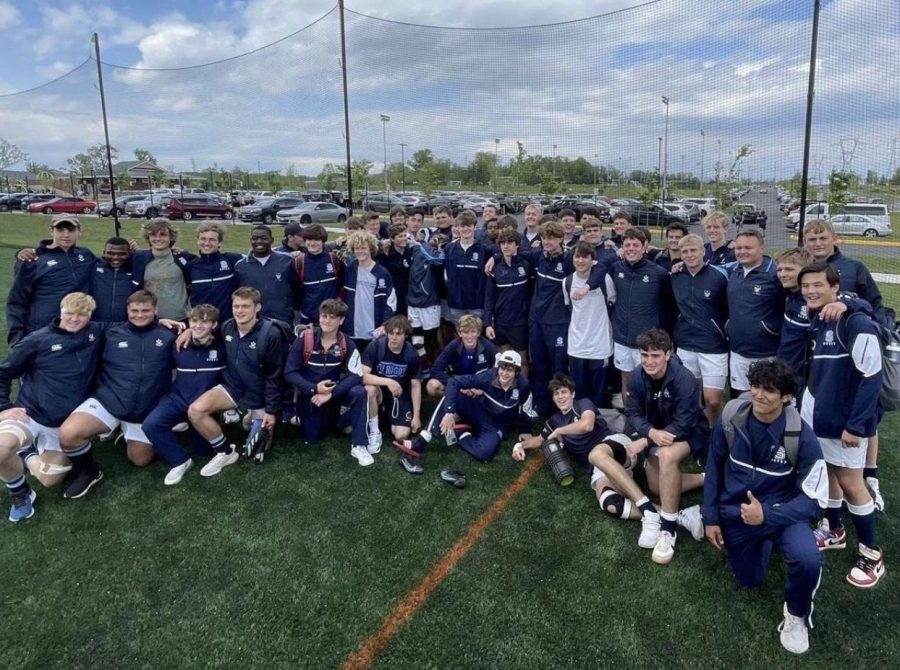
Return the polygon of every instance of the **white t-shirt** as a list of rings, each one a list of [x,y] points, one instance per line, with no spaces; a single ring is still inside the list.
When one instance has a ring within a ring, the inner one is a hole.
[[[571,305],[572,311],[568,332],[568,356],[585,359],[604,360],[613,355],[612,329],[603,292],[600,288],[589,291],[582,300],[572,300],[571,294],[587,284],[587,280],[579,278],[577,274],[573,274],[569,293],[564,290],[565,305]]]

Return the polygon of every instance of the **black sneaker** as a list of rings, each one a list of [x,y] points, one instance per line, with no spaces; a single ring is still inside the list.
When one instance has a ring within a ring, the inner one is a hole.
[[[442,480],[449,483],[458,489],[462,489],[466,487],[466,478],[464,474],[457,471],[443,470],[440,475]]]
[[[416,463],[408,455],[402,455],[399,461],[400,465],[409,473],[415,475],[422,475],[424,472],[424,468]]]
[[[80,498],[87,494],[91,488],[103,479],[103,472],[98,469],[93,471],[89,470],[84,470],[74,474],[71,483],[63,493],[63,497],[69,499],[75,499]]]

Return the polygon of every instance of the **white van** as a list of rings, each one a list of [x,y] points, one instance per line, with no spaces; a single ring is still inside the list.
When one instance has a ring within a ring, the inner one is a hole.
[[[853,215],[861,215],[870,217],[877,222],[886,225],[890,223],[890,214],[885,204],[854,203],[846,203],[842,209],[842,214]],[[825,202],[816,202],[808,205],[806,211],[806,220],[819,219],[831,220],[831,209],[829,204]],[[800,214],[799,210],[796,210],[785,217],[785,224],[788,229],[794,230],[798,226]]]

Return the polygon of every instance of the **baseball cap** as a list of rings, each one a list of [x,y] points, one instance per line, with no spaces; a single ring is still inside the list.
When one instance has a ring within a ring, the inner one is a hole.
[[[287,238],[287,236],[295,235],[299,235],[303,232],[303,227],[300,223],[296,222],[290,222],[284,226],[284,234]]]
[[[64,227],[81,228],[81,225],[77,218],[69,215],[58,215],[53,217],[50,224],[52,228]]]
[[[508,350],[497,354],[495,361],[495,366],[498,367],[502,364],[512,365],[518,369],[521,369],[522,362],[520,354],[512,350]]]

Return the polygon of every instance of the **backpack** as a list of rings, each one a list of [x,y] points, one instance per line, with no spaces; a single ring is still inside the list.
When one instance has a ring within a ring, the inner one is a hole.
[[[900,409],[900,334],[897,330],[872,319],[873,327],[881,349],[882,367],[882,384],[879,396],[879,404],[884,411],[892,411]],[[835,331],[842,346],[848,351],[851,350],[845,344],[838,327]],[[847,321],[859,314],[867,316],[862,312],[857,312],[849,315],[843,322],[845,330]]]
[[[307,366],[314,349],[314,343],[315,327],[309,327],[304,329],[300,336],[302,339],[302,347],[303,367]],[[345,334],[339,331],[337,341],[340,353],[341,362],[345,361],[347,357],[347,352],[348,348]]]
[[[733,446],[737,430],[742,429],[747,423],[751,411],[752,405],[750,392],[744,392],[737,399],[729,401],[726,405],[721,416],[722,425],[725,435],[729,453]],[[783,445],[788,459],[792,466],[796,467],[798,457],[800,436],[802,424],[800,414],[797,409],[791,406],[785,406],[786,425],[783,440]]]
[[[294,261],[295,269],[300,281],[301,285],[303,284],[305,275],[305,264],[307,253],[303,252],[296,257]],[[337,275],[338,262],[333,252],[328,252],[329,257],[335,270],[335,275]]]
[[[282,321],[275,319],[263,318],[258,341],[264,346],[267,341],[269,333],[273,327],[277,328],[280,334],[282,349],[282,360],[286,360],[289,351],[293,336],[293,330],[289,325]],[[262,359],[260,356],[260,367],[262,364]]]

